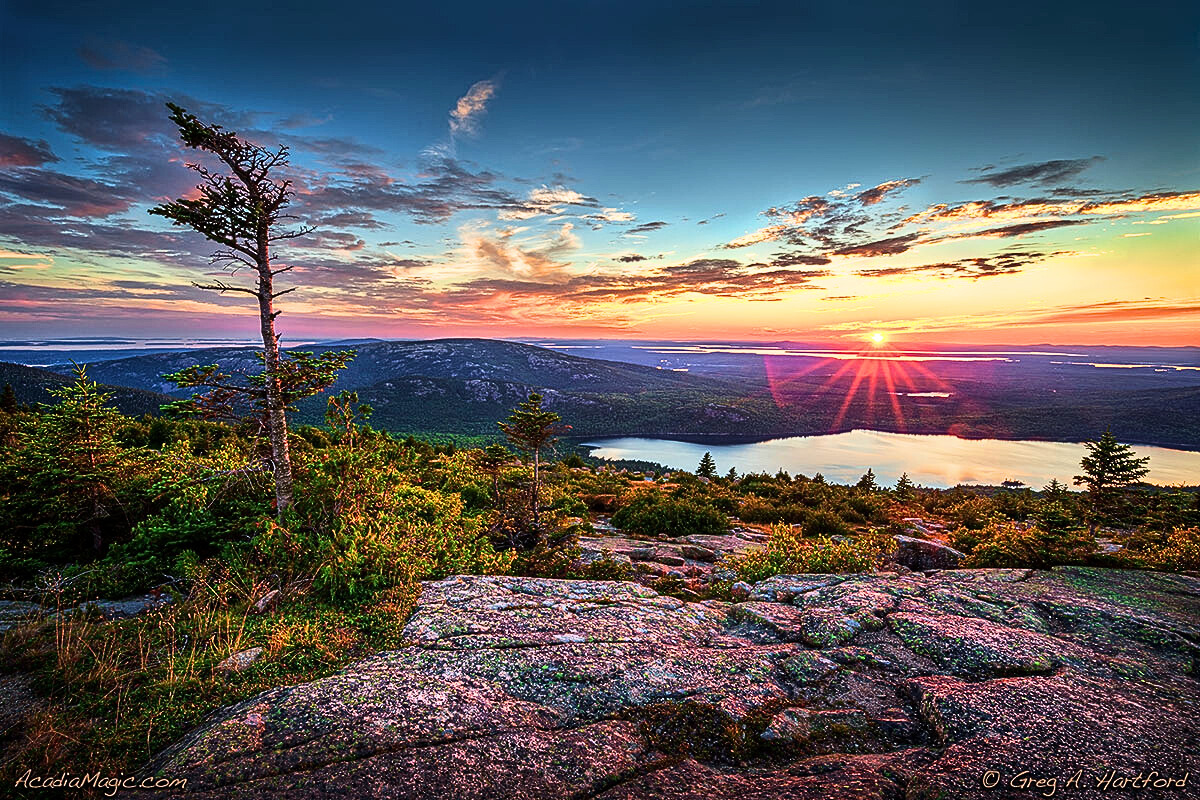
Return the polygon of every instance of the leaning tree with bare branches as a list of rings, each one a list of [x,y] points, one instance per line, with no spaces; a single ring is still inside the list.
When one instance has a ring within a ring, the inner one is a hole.
[[[288,442],[287,410],[292,402],[319,392],[334,383],[337,372],[354,355],[353,351],[322,354],[318,359],[300,351],[281,354],[275,300],[297,287],[275,290],[275,278],[293,267],[275,262],[274,244],[308,234],[314,229],[306,225],[283,231],[279,226],[296,218],[283,212],[294,194],[291,180],[278,175],[288,167],[288,147],[264,148],[214,124],[207,124],[174,103],[168,103],[171,121],[177,125],[184,146],[211,154],[228,169],[228,175],[195,162],[187,165],[202,177],[196,199],[183,198],[151,208],[150,213],[168,218],[177,225],[189,227],[223,247],[211,256],[211,262],[222,266],[231,276],[248,267],[257,276],[253,286],[239,286],[220,280],[192,284],[201,289],[248,294],[257,300],[261,328],[263,372],[247,379],[222,373],[216,365],[192,367],[166,377],[182,387],[208,389],[207,393],[171,405],[177,410],[216,418],[237,418],[239,404],[250,404],[269,443],[278,512],[282,513],[293,501],[293,473]]]

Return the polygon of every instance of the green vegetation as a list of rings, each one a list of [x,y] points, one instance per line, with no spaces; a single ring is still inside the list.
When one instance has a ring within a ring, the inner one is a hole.
[[[194,396],[189,407],[211,418],[217,414],[235,414],[238,400],[249,402],[269,443],[276,510],[281,516],[293,501],[293,468],[286,416],[293,402],[328,388],[353,354],[327,352],[314,359],[310,353],[291,352],[286,360],[281,357],[275,300],[297,288],[275,289],[275,278],[293,269],[278,262],[274,249],[282,242],[309,234],[312,227],[281,231],[280,226],[293,217],[285,212],[294,193],[291,179],[277,177],[289,167],[289,151],[286,145],[273,150],[256,144],[214,124],[207,124],[177,105],[168,102],[171,120],[177,127],[183,145],[211,156],[228,174],[222,174],[201,163],[187,164],[201,179],[192,196],[155,206],[149,212],[191,229],[222,248],[210,260],[235,276],[240,269],[251,268],[255,277],[252,286],[234,285],[218,279],[208,284],[193,283],[198,289],[249,295],[256,301],[262,342],[261,371],[241,380],[220,371],[219,365],[195,366],[165,377],[183,388],[205,388],[208,392]]]
[[[728,560],[724,565],[736,571],[741,580],[754,582],[779,574],[870,572],[879,567],[894,548],[894,540],[878,531],[837,541],[825,536],[809,537],[795,527],[784,524],[772,525],[766,547]]]
[[[563,425],[559,414],[542,408],[543,396],[534,392],[513,410],[506,420],[498,424],[508,441],[522,452],[532,456],[533,466],[533,479],[530,491],[530,503],[533,519],[533,531],[536,537],[541,535],[541,458],[543,450],[553,445],[561,434],[568,430],[571,426]]]
[[[693,494],[686,492],[665,495],[657,491],[641,493],[621,507],[613,516],[613,525],[638,535],[680,537],[699,534],[718,535],[725,532],[729,523],[727,515],[709,502]]]
[[[1087,486],[1090,505],[1090,520],[1089,531],[1094,531],[1102,521],[1108,520],[1118,513],[1124,489],[1143,478],[1148,472],[1149,457],[1137,458],[1130,446],[1119,443],[1109,429],[1098,440],[1084,442],[1087,452],[1080,464],[1085,473],[1074,477],[1074,484]]]
[[[218,707],[276,685],[315,679],[371,651],[397,646],[421,581],[461,573],[632,579],[631,569],[611,561],[582,564],[577,542],[599,511],[632,536],[724,535],[732,524],[769,530],[766,546],[717,565],[746,581],[791,572],[839,572],[877,569],[892,550],[891,533],[912,532],[903,520],[919,516],[977,566],[1044,566],[1079,563],[1171,570],[1200,570],[1200,493],[1127,484],[1120,488],[1119,526],[1099,530],[1123,549],[1103,554],[1086,529],[1093,518],[1093,498],[1054,482],[1038,492],[1027,488],[923,489],[901,479],[895,489],[881,488],[870,471],[856,487],[829,483],[819,476],[748,474],[631,473],[552,452],[559,419],[532,396],[505,423],[525,461],[497,443],[471,447],[392,436],[369,427],[371,411],[353,392],[328,397],[324,426],[297,426],[289,433],[294,472],[294,501],[280,513],[259,426],[162,417],[131,418],[111,408],[112,395],[80,369],[72,383],[54,388],[53,403],[0,409],[0,569],[6,599],[38,602],[47,610],[0,637],[0,657],[6,669],[26,672],[45,701],[3,770],[81,769],[97,764],[130,771]],[[171,602],[128,619],[106,620],[80,603],[148,591]],[[661,578],[654,585],[685,597],[722,596],[729,583]],[[264,648],[260,658],[240,673],[217,669],[229,655],[253,647]],[[270,595],[274,603],[261,614],[253,606]]]

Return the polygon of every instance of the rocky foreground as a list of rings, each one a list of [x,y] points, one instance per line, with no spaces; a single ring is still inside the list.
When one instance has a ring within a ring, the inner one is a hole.
[[[684,602],[632,583],[465,576],[428,584],[406,630],[409,646],[360,661],[335,676],[294,687],[278,688],[218,713],[208,724],[158,758],[150,770],[167,777],[187,777],[187,798],[330,797],[475,798],[686,798],[760,800],[823,798],[1200,797],[1200,684],[1200,580],[1186,576],[1061,567],[1052,571],[962,570],[925,575],[781,576],[756,585],[745,602]],[[1148,786],[1130,788],[1140,773]]]

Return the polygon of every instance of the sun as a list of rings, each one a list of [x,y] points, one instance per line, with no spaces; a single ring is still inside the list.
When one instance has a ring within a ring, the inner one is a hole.
[[[875,346],[882,345],[886,340],[886,334],[882,332],[876,331],[869,336],[870,340]]]

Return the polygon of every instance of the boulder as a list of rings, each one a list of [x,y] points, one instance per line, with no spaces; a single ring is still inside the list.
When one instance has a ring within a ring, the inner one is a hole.
[[[743,589],[743,602],[685,602],[634,583],[461,575],[425,585],[399,649],[366,658],[325,679],[268,691],[221,711],[153,761],[145,773],[187,779],[187,794],[140,791],[127,796],[246,800],[286,794],[292,800],[339,797],[545,800],[549,798],[743,800],[842,798],[881,800],[995,800],[1045,794],[984,785],[992,772],[1009,781],[1019,772],[1059,781],[1056,797],[1109,798],[1095,783],[1110,770],[1131,778],[1150,771],[1192,783],[1145,793],[1157,799],[1194,797],[1198,683],[1192,649],[1200,639],[1200,578],[1143,572],[1071,568],[1046,571],[974,570],[923,575],[782,575]],[[1079,770],[1080,782],[1067,793],[1063,784]]]
[[[251,612],[255,614],[263,614],[273,609],[280,599],[281,595],[279,589],[273,589],[258,600],[251,608]]]
[[[234,653],[222,661],[216,666],[216,670],[224,672],[241,672],[247,669],[261,657],[264,651],[263,647],[254,647]]]
[[[915,571],[954,569],[960,567],[966,555],[960,551],[935,541],[895,534],[894,538],[898,546],[892,558],[896,563]]]

